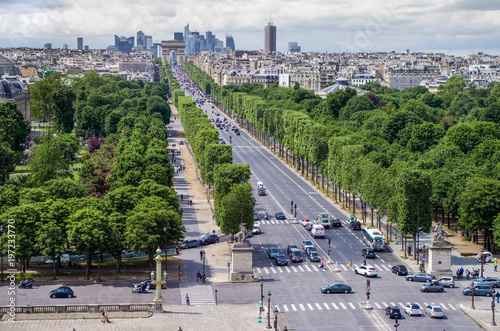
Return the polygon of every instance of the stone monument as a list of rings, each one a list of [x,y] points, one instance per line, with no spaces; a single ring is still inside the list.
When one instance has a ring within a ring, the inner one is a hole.
[[[253,265],[253,252],[254,248],[250,244],[247,239],[247,232],[246,228],[244,224],[240,224],[240,232],[235,235],[236,243],[232,246],[231,251],[231,265],[230,280],[234,282],[250,282],[254,280]]]
[[[451,269],[451,255],[452,247],[450,243],[444,239],[448,238],[448,234],[442,228],[442,224],[440,221],[432,231],[437,233],[434,236],[433,240],[429,246],[428,253],[428,262],[427,273],[431,274],[437,277],[446,276],[453,276],[453,272]]]

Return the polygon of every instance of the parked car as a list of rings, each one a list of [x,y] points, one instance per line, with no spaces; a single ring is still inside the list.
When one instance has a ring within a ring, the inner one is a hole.
[[[199,240],[195,239],[191,239],[193,240],[185,240],[181,243],[180,248],[183,249],[198,247],[200,245]]]
[[[278,254],[275,259],[276,261],[276,265],[279,266],[286,266],[288,264],[288,260],[286,258],[283,254]]]
[[[407,281],[412,281],[427,282],[431,282],[435,277],[431,275],[424,273],[414,273],[416,274],[407,275],[406,278]]]
[[[199,241],[201,245],[205,245],[219,242],[219,236],[214,234],[210,234],[209,236],[208,234],[198,240]]]
[[[476,255],[475,259],[477,262],[481,262],[481,256],[483,255],[485,256],[484,261],[484,263],[493,262],[493,254],[489,252],[485,251],[487,252],[483,252]]]
[[[451,288],[455,287],[454,277],[442,277],[437,280],[442,286]]]
[[[373,249],[369,248],[364,248],[363,250],[362,248],[361,254],[363,257],[370,258],[376,258],[375,251]]]
[[[273,259],[277,258],[275,257],[280,254],[278,249],[274,247],[270,247],[268,250],[267,254],[269,258]]]
[[[334,227],[341,227],[342,225],[341,221],[338,219],[332,219],[331,222],[331,226]]]
[[[375,267],[367,265],[368,266],[362,266],[355,268],[355,273],[363,275],[367,277],[375,277],[379,274],[378,273],[375,268]]]
[[[306,251],[307,248],[310,247],[314,247],[313,243],[311,242],[313,241],[307,240],[303,240],[302,245],[303,250]]]
[[[422,314],[422,310],[419,304],[417,303],[407,303],[405,307],[405,313],[409,315],[410,316],[421,316]]]
[[[474,296],[485,296],[489,297],[494,296],[496,292],[493,288],[488,285],[474,285]],[[470,286],[463,289],[463,295],[472,295],[472,286]]]
[[[487,277],[485,278],[481,278],[476,280],[471,283],[474,285],[487,285],[491,287],[496,288],[500,287],[500,279],[493,277]]]
[[[129,249],[127,250],[123,250],[121,256],[123,258],[129,258],[134,257],[134,251],[133,249]]]
[[[407,266],[402,265],[396,265],[392,267],[391,271],[396,274],[399,275],[405,275],[405,277],[408,273],[408,271],[406,267]]]
[[[321,290],[322,293],[330,294],[331,293],[344,293],[346,294],[351,293],[352,289],[349,285],[344,284],[340,283],[334,283],[336,284],[331,284],[327,286],[322,287]]]
[[[260,234],[261,232],[261,230],[260,225],[256,224],[255,223],[251,232],[255,235],[256,234]]]
[[[427,283],[421,286],[420,290],[423,292],[442,292],[444,291],[444,287],[438,282],[436,281],[432,281],[434,282]]]
[[[275,218],[279,220],[285,220],[286,218],[285,214],[282,212],[276,212],[275,214]]]
[[[70,261],[70,257],[69,254],[62,254],[60,257],[60,262],[62,263],[66,263]],[[54,263],[55,262],[51,259],[48,259],[44,262],[48,264],[50,263]]]
[[[350,224],[350,228],[353,230],[361,230],[361,222],[356,220],[357,221],[351,221]]]
[[[309,253],[307,253],[307,254],[309,261],[314,262],[319,262],[321,259],[317,252],[315,251],[309,251]]]
[[[53,290],[49,293],[49,297],[52,298],[70,298],[74,297],[74,293],[72,289],[70,287],[64,286],[65,287],[60,287],[54,290]]]
[[[392,306],[387,306],[385,310],[387,316],[388,314],[389,318],[394,318],[401,319],[401,313],[398,307]]]
[[[436,305],[428,305],[426,308],[426,313],[432,318],[443,318],[444,316],[443,312],[441,307]]]
[[[292,262],[302,262],[303,260],[303,256],[299,249],[292,249],[289,255]]]

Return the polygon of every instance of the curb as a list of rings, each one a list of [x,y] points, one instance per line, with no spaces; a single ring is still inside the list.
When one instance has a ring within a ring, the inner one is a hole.
[[[470,309],[466,308],[462,308],[460,305],[459,308],[464,314],[470,318],[480,327],[484,330],[489,330],[489,328],[481,322],[481,321],[468,311]]]

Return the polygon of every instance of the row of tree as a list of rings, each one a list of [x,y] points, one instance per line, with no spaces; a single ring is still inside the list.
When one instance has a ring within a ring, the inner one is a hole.
[[[417,235],[417,215],[419,210],[421,231],[428,231],[431,225],[431,201],[420,196],[429,194],[436,207],[441,206],[446,213],[461,216],[457,225],[466,230],[484,233],[486,246],[491,247],[493,237],[500,244],[499,218],[500,206],[489,203],[490,197],[500,194],[497,188],[500,178],[500,135],[498,110],[500,106],[500,83],[490,83],[486,89],[478,89],[462,76],[452,76],[435,94],[420,86],[398,90],[371,83],[362,87],[367,93],[359,96],[355,90],[347,88],[328,95],[326,99],[321,99],[312,92],[297,87],[281,88],[276,84],[266,89],[257,84],[244,84],[240,86],[219,86],[204,72],[191,63],[184,63],[184,67],[196,83],[222,105],[233,110],[261,132],[266,133],[282,144],[295,155],[314,165],[338,186],[355,196],[360,196],[370,207],[378,209],[380,215],[388,214],[389,220],[396,223],[402,232]],[[485,209],[470,208],[471,204],[489,207]],[[404,188],[403,183],[412,187]]]

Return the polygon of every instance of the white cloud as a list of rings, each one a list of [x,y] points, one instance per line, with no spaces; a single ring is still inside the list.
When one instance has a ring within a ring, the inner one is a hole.
[[[491,48],[491,40],[499,40],[500,34],[500,4],[495,1],[483,0],[387,0],[356,0],[350,1],[328,0],[311,0],[306,2],[295,0],[219,0],[205,1],[195,0],[147,1],[125,0],[91,0],[79,1],[57,0],[30,0],[21,2],[17,0],[0,0],[0,47],[24,46],[41,47],[43,42],[52,42],[53,47],[60,47],[64,42],[75,48],[77,37],[82,37],[91,48],[102,48],[114,43],[114,34],[134,37],[139,30],[153,36],[154,41],[173,39],[173,32],[183,31],[184,26],[189,22],[191,30],[203,33],[209,29],[223,41],[226,33],[232,34],[238,49],[262,49],[264,41],[264,27],[269,20],[269,12],[273,13],[272,20],[277,27],[278,50],[285,51],[289,41],[297,41],[304,51],[403,50],[407,48],[415,50],[474,48]]]

